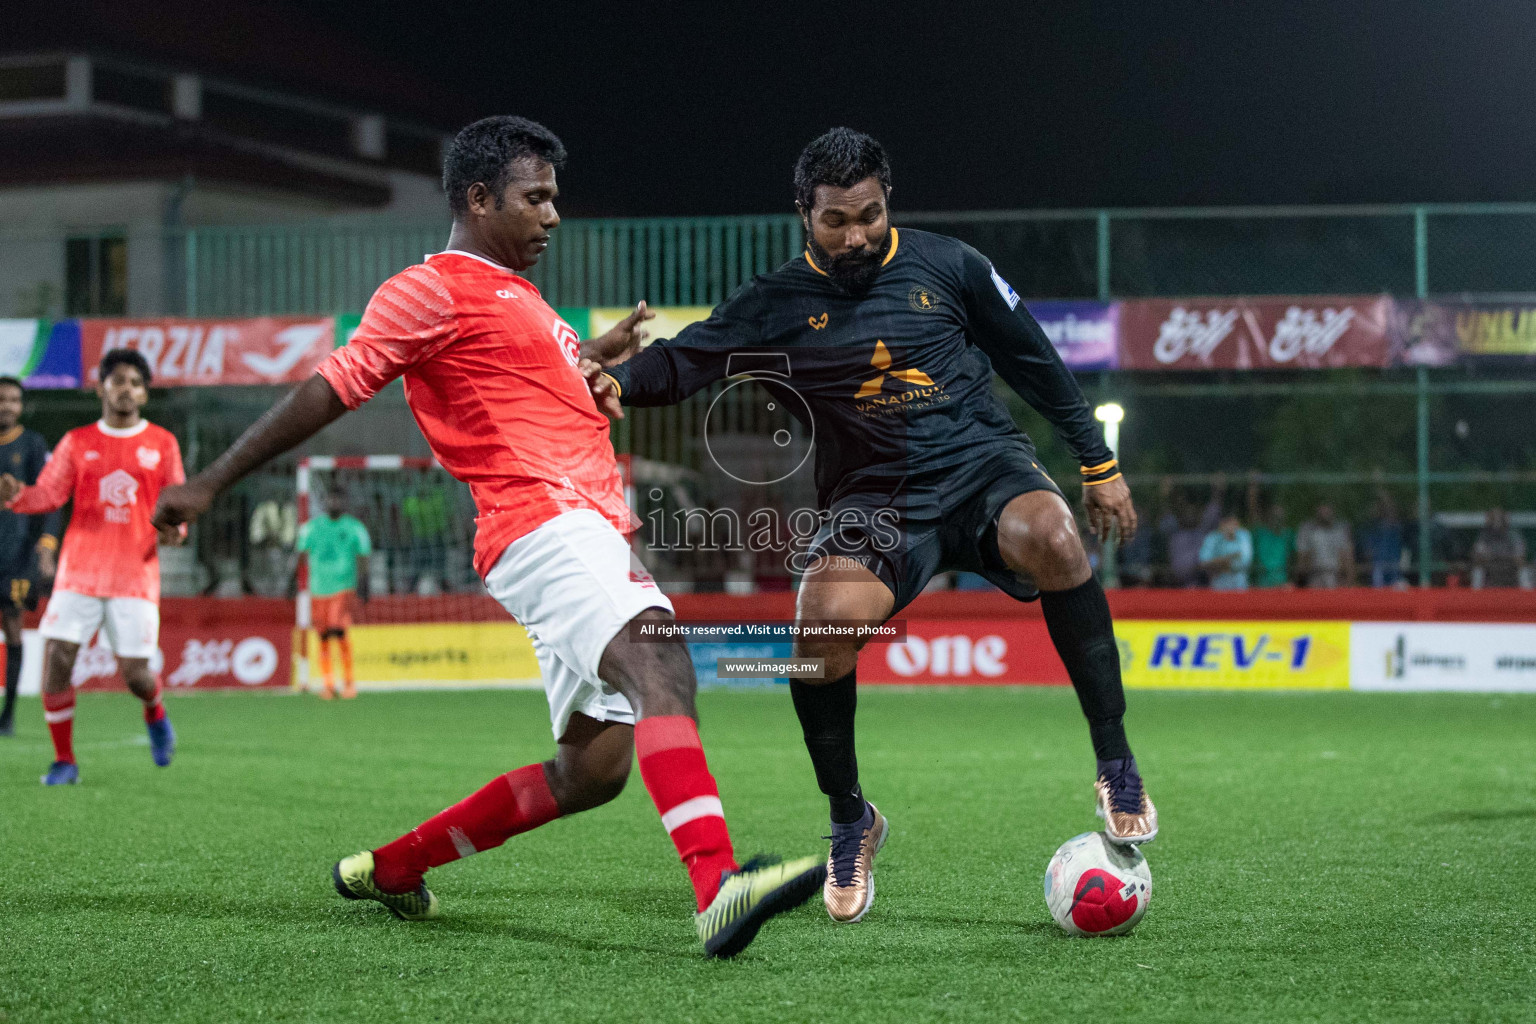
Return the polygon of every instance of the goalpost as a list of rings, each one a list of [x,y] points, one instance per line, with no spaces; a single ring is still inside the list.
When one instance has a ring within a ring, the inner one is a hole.
[[[474,508],[468,489],[430,458],[376,455],[352,457],[311,456],[299,461],[296,476],[296,510],[299,527],[326,512],[333,496],[339,496],[343,512],[358,518],[369,531],[373,552],[368,561],[368,602],[354,602],[354,626],[349,630],[358,689],[514,686],[539,687],[538,664],[525,631],[489,596],[473,566]],[[313,622],[307,558],[299,557],[292,687],[304,692],[319,684],[314,660],[319,650]]]

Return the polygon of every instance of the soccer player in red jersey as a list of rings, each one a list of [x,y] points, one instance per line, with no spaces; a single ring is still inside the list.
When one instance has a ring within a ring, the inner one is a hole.
[[[74,511],[62,545],[54,588],[39,629],[45,639],[43,693],[45,716],[55,748],[55,759],[42,780],[45,785],[73,784],[79,775],[71,742],[76,699],[71,679],[78,651],[102,627],[130,691],[142,701],[155,765],[168,766],[174,753],[175,735],[161,699],[161,683],[149,663],[158,646],[160,583],[157,540],[178,544],[184,531],[171,527],[157,533],[151,514],[162,488],[185,480],[179,446],[173,434],[141,417],[152,375],[144,357],[133,350],[115,349],[106,353],[100,364],[97,390],[102,402],[102,419],[66,433],[33,485],[27,487],[8,474],[0,478],[0,497],[13,512],[32,515],[52,511],[73,499]]]
[[[541,666],[558,751],[552,759],[511,771],[395,840],[336,863],[332,879],[344,898],[376,900],[407,921],[437,916],[439,904],[422,880],[427,869],[501,845],[514,835],[610,801],[623,789],[633,759],[688,872],[697,900],[696,928],[709,956],[731,956],[747,945],[765,921],[811,897],[826,875],[820,857],[737,866],[719,795],[697,733],[692,662],[682,641],[639,642],[630,625],[671,622],[672,608],[625,541],[634,521],[623,499],[608,427],[577,367],[583,344],[519,271],[534,266],[557,225],[555,169],[566,156],[561,142],[544,127],[520,118],[498,117],[475,122],[457,134],[445,159],[444,185],[454,217],[448,248],[386,281],[372,297],[356,335],[189,483],[162,493],[155,521],[166,527],[187,523],[206,511],[216,494],[261,464],[296,445],[403,375],[408,405],[440,464],[470,487],[477,508],[475,565],[490,592],[530,632]],[[606,351],[639,340],[644,305],[599,342]]]

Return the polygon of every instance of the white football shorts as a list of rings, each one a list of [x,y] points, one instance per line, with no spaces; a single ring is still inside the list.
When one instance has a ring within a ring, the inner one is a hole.
[[[623,535],[603,516],[592,510],[580,509],[562,513],[511,543],[484,580],[491,595],[528,630],[539,662],[556,741],[564,735],[571,715],[578,712],[594,720],[634,724],[635,714],[626,698],[598,678],[598,665],[608,644],[635,616],[652,607],[671,612],[673,607],[635,555]]]
[[[137,598],[102,598],[65,590],[55,590],[50,597],[39,628],[41,637],[86,646],[100,627],[114,655],[125,658],[152,658],[157,650],[160,619],[158,604],[152,600]]]

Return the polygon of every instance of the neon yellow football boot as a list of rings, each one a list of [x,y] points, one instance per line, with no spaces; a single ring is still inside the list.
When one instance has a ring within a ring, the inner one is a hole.
[[[372,852],[366,850],[340,860],[333,866],[332,875],[336,890],[343,898],[351,900],[371,900],[381,903],[400,919],[408,921],[426,920],[439,917],[439,902],[423,882],[415,891],[401,894],[386,893],[376,886],[374,880],[374,860]]]
[[[742,951],[755,937],[762,926],[772,917],[802,905],[816,893],[826,878],[826,862],[819,857],[807,857],[780,863],[774,858],[760,856],[752,859],[738,871],[724,876],[720,890],[710,905],[695,917],[697,931],[708,957],[729,958]]]

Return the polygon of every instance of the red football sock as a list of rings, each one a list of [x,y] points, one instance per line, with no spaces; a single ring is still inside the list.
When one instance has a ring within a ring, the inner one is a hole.
[[[496,778],[475,793],[433,817],[392,842],[374,851],[376,885],[386,892],[408,892],[420,885],[425,870],[502,845],[512,836],[540,826],[560,816],[541,764],[532,764]]]
[[[44,692],[43,699],[45,717],[55,749],[55,760],[70,763],[76,762],[72,746],[72,731],[76,702],[76,694],[72,688],[64,693],[58,694]]]
[[[350,691],[355,684],[352,647],[349,636],[343,634],[338,641],[344,686]]]
[[[700,912],[711,903],[719,889],[722,871],[736,871],[737,867],[715,780],[710,774],[694,720],[686,716],[666,716],[642,719],[635,727],[635,744],[641,776],[688,871]]]
[[[166,717],[166,713],[162,699],[162,683],[157,677],[154,692],[151,698],[144,701],[144,718],[147,723],[155,723]]]

